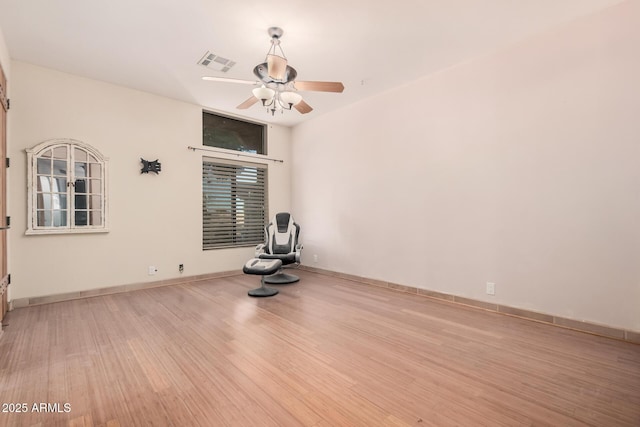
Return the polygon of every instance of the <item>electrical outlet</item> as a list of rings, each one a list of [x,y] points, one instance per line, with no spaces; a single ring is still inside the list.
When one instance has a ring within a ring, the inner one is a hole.
[[[184,270],[184,264],[179,264],[179,271],[181,274]]]
[[[154,266],[149,266],[148,269],[148,275],[155,275],[157,272],[158,271],[156,267]]]
[[[491,282],[487,282],[486,285],[486,293],[490,295],[495,295],[495,283]]]
[[[315,254],[313,256],[313,262],[316,263],[318,262],[318,256],[319,255]]]

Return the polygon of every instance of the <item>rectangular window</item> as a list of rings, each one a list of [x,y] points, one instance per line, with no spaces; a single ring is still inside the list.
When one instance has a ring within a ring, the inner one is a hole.
[[[245,152],[266,155],[266,126],[258,124],[234,119],[206,112],[203,112],[203,145],[213,147]]]
[[[252,246],[264,242],[264,228],[267,218],[267,166],[263,165],[217,160],[204,159],[202,171],[203,195],[203,249],[210,249],[247,246]]]

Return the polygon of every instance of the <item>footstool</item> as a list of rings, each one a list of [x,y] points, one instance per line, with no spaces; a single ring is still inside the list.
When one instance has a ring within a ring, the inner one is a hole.
[[[261,287],[259,288],[248,291],[248,295],[254,297],[267,297],[276,295],[279,291],[272,288],[265,287],[264,277],[276,273],[282,266],[282,261],[278,259],[263,259],[253,258],[246,262],[243,268],[244,274],[261,275]]]

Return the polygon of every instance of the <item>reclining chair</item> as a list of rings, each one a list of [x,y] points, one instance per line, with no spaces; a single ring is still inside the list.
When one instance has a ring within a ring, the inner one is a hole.
[[[261,244],[256,247],[255,257],[262,259],[278,259],[282,261],[283,267],[291,264],[300,265],[301,251],[303,247],[298,241],[300,226],[295,223],[291,215],[285,212],[281,212],[276,214],[269,224],[265,228],[265,243]],[[284,273],[281,268],[276,274],[264,277],[264,282],[271,284],[287,284],[299,281],[299,277]]]

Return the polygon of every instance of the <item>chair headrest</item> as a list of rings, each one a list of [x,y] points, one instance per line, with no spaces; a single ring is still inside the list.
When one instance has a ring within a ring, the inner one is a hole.
[[[271,221],[277,225],[277,229],[279,233],[283,233],[287,231],[291,222],[292,222],[292,219],[290,214],[285,212],[281,212],[276,214],[273,221]]]

